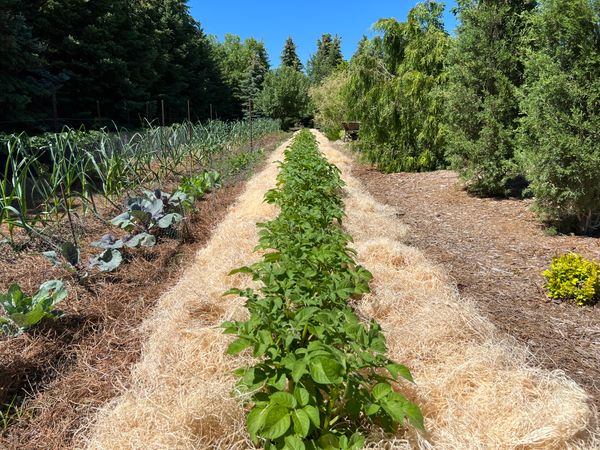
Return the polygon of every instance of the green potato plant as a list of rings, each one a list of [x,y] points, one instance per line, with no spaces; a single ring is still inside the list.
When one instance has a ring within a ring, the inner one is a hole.
[[[307,130],[299,134],[285,154],[285,162],[281,164],[277,187],[266,194],[266,201],[278,205],[282,213],[271,222],[260,224],[260,240],[257,249],[265,253],[262,260],[251,266],[237,269],[231,273],[247,273],[262,284],[260,289],[233,289],[225,293],[244,297],[251,317],[246,321],[223,323],[224,332],[237,336],[227,350],[232,355],[250,348],[258,361],[254,366],[237,369],[240,390],[251,393],[247,426],[251,438],[266,449],[302,449],[317,450],[362,448],[365,442],[364,432],[374,426],[393,433],[407,421],[419,430],[424,428],[422,415],[418,407],[397,391],[404,381],[413,382],[409,369],[387,358],[385,338],[377,321],[362,322],[349,304],[352,299],[369,292],[370,273],[354,261],[354,253],[350,247],[351,237],[340,228],[344,215],[341,194],[343,184],[339,170],[320,155],[314,138]]]

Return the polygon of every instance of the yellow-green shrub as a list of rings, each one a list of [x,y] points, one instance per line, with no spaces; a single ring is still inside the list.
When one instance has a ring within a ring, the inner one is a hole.
[[[581,255],[573,253],[569,253],[553,259],[550,269],[542,272],[547,281],[548,297],[561,300],[572,299],[580,306],[593,303],[599,299],[600,295],[600,264],[596,262],[584,259]]]

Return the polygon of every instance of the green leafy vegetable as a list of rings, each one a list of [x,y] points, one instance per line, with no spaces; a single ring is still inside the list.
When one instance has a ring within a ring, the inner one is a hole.
[[[37,293],[32,297],[25,295],[18,284],[12,284],[6,294],[0,294],[0,304],[7,315],[0,316],[0,328],[6,335],[16,335],[21,333],[45,319],[49,319],[57,317],[62,314],[53,308],[67,296],[67,291],[62,282],[57,280],[53,280],[45,282],[41,285]]]

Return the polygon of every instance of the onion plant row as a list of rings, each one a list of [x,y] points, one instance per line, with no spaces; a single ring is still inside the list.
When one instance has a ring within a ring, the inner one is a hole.
[[[81,205],[84,213],[97,212],[94,196],[100,195],[113,204],[123,196],[145,187],[156,188],[173,176],[190,175],[202,168],[206,168],[214,156],[228,147],[238,147],[248,142],[251,136],[260,137],[279,128],[278,122],[264,119],[255,121],[251,126],[246,122],[229,123],[214,121],[204,124],[178,124],[168,127],[149,127],[143,131],[134,133],[104,130],[88,132],[66,129],[61,133],[32,137],[17,135],[0,136],[0,239],[12,243],[14,229],[22,229],[32,235],[48,225],[60,222],[75,203]]]
[[[423,430],[423,419],[419,408],[399,392],[404,382],[413,382],[409,369],[386,357],[386,340],[377,321],[363,322],[351,306],[352,300],[368,292],[372,274],[355,262],[353,250],[349,246],[352,237],[342,229],[343,205],[341,197],[343,183],[338,169],[322,157],[312,133],[300,132],[285,153],[276,188],[266,193],[266,201],[278,205],[281,211],[275,220],[260,225],[260,241],[257,249],[265,253],[262,260],[250,266],[237,269],[231,273],[246,273],[261,284],[259,289],[232,289],[225,294],[244,297],[251,317],[246,321],[223,323],[225,333],[237,335],[227,352],[234,355],[250,348],[257,361],[254,365],[238,369],[239,385],[249,402],[248,431],[255,444],[268,449],[358,449],[364,446],[366,434],[377,428],[393,434],[406,423]]]

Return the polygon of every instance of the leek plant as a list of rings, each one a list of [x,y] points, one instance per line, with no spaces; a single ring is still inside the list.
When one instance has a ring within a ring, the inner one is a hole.
[[[116,207],[123,196],[130,197],[144,188],[163,187],[166,181],[192,175],[210,168],[216,155],[246,145],[250,140],[249,122],[230,123],[212,121],[198,124],[185,123],[164,127],[149,126],[142,131],[133,134],[119,128],[112,132],[106,129],[89,132],[67,129],[60,133],[31,137],[23,135],[0,136],[0,148],[6,159],[0,168],[3,176],[0,182],[0,238],[14,244],[14,228],[24,229],[28,234],[41,234],[46,226],[61,223],[67,215],[71,223],[71,213],[80,201],[84,216],[90,209],[98,215],[93,196],[98,194]],[[258,137],[279,130],[279,121],[260,119],[253,122],[254,135]]]

